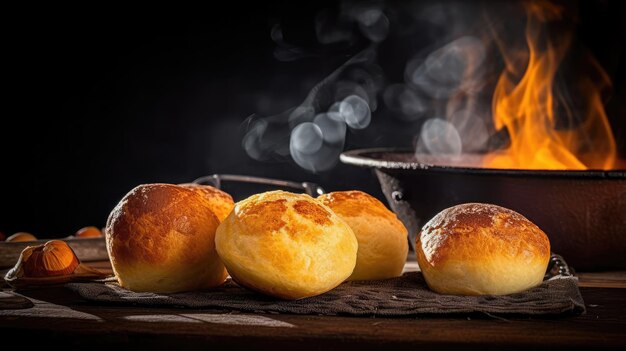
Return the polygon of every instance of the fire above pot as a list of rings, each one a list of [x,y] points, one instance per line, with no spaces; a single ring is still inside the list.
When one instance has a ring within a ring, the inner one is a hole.
[[[553,250],[562,255],[579,270],[626,268],[626,165],[620,164],[616,142],[603,103],[603,95],[610,85],[609,77],[595,60],[590,57],[581,63],[582,70],[565,81],[558,79],[560,70],[569,50],[573,35],[571,30],[549,31],[549,26],[567,19],[564,9],[551,3],[525,2],[526,24],[521,40],[508,40],[500,34],[507,31],[493,30],[492,34],[505,64],[493,92],[489,128],[472,129],[478,122],[471,111],[460,115],[454,113],[444,118],[430,118],[423,123],[415,150],[378,149],[348,151],[341,155],[341,161],[350,164],[374,168],[390,205],[407,226],[413,243],[422,225],[441,210],[460,203],[479,202],[496,204],[518,211],[543,229],[550,238]],[[461,94],[448,100],[447,111],[454,111],[472,101]],[[486,141],[482,154],[471,154],[473,139]],[[483,130],[480,136],[471,133]],[[478,138],[489,134],[488,138]]]
[[[498,169],[471,167],[472,159],[482,159],[479,155],[456,159],[456,166],[452,160],[429,156],[418,162],[414,152],[395,149],[364,149],[344,152],[341,156],[341,162],[374,169],[386,197],[391,207],[409,229],[410,241],[414,243],[421,226],[441,210],[460,203],[476,202],[491,203],[512,209],[522,214],[542,228],[550,238],[553,251],[562,255],[577,269],[590,270],[626,268],[626,170],[559,170],[555,171]]]

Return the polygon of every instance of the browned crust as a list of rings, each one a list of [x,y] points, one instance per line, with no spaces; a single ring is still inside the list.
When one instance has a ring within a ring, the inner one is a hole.
[[[182,183],[184,184],[179,184],[179,186],[196,191],[202,195],[208,202],[211,209],[220,221],[227,217],[234,207],[234,201],[231,195],[221,190],[211,186],[192,183]]]
[[[241,202],[235,210],[236,215],[247,230],[242,232],[241,235],[265,235],[282,230],[289,235],[303,239],[307,237],[314,238],[322,227],[333,225],[331,212],[316,200],[305,194],[297,194],[286,192],[276,192],[267,197],[254,196],[247,200]]]
[[[192,183],[183,183],[177,185],[198,191],[207,196],[208,198],[213,199],[218,198],[225,202],[229,202],[234,203],[233,199],[231,195],[221,190],[211,186],[207,185]]]
[[[364,192],[355,190],[349,191],[339,191],[321,195],[317,199],[332,209],[334,212],[343,217],[348,217],[371,216],[380,217],[386,219],[400,230],[406,230],[395,214],[391,211],[380,201],[372,196]]]
[[[357,241],[350,227],[328,208],[308,195],[279,191],[273,191],[255,195],[237,203],[235,209],[219,228],[216,237],[217,248],[234,281],[243,286],[261,293],[286,299],[295,299],[315,295],[332,288],[347,278],[354,268],[357,251]]]
[[[320,225],[326,225],[331,223],[330,218],[330,213],[316,203],[312,201],[297,200],[293,205],[294,209],[297,213],[310,220]]]
[[[416,248],[422,252],[421,258],[434,267],[442,264],[449,260],[474,260],[479,258],[483,259],[492,255],[499,255],[511,257],[522,256],[544,261],[550,254],[550,245],[549,240],[545,233],[533,223],[517,212],[497,205],[477,203],[468,203],[459,205],[443,210],[428,222],[422,229],[417,239]]]
[[[179,258],[193,264],[205,249],[196,243],[207,241],[197,236],[209,236],[214,234],[219,222],[209,207],[205,199],[198,193],[183,187],[170,184],[144,184],[133,189],[121,200],[111,213],[108,219],[106,227],[107,244],[110,254],[116,263],[126,263],[141,262],[149,264],[161,264],[166,260],[173,245],[177,246],[186,245],[187,254]]]
[[[278,200],[254,202],[243,206],[239,214],[242,221],[251,231],[241,234],[247,234],[278,231],[285,226],[286,222],[282,220],[282,216],[287,210],[287,199],[278,199]]]

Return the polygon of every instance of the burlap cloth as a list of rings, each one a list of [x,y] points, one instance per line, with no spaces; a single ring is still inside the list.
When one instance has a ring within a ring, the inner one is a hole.
[[[285,301],[261,295],[240,287],[229,279],[223,286],[209,291],[169,294],[137,293],[121,288],[117,283],[71,283],[65,285],[87,300],[101,302],[165,307],[210,308],[251,312],[330,315],[345,315],[387,317],[414,316],[429,314],[483,313],[497,315],[535,315],[580,314],[585,312],[585,306],[577,284],[577,278],[558,273],[551,277],[547,276],[540,286],[520,293],[502,296],[459,296],[438,294],[430,290],[420,272],[407,272],[400,277],[386,280],[345,282],[338,287],[322,295],[295,301]]]

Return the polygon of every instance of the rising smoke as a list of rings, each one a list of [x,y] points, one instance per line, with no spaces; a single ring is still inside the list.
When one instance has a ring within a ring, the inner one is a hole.
[[[518,2],[501,3],[497,2],[389,3],[381,2],[365,3],[345,1],[340,3],[338,14],[323,10],[316,17],[315,31],[319,43],[325,45],[361,41],[366,43],[362,51],[348,60],[312,89],[302,103],[278,115],[267,117],[253,115],[247,122],[243,146],[250,157],[258,160],[291,159],[303,168],[313,172],[325,171],[334,167],[346,145],[346,138],[349,133],[368,128],[378,118],[393,118],[407,126],[419,125],[413,144],[416,155],[460,155],[466,153],[483,152],[506,143],[507,134],[496,130],[491,122],[491,101],[496,81],[505,64],[498,53],[498,40],[521,39],[520,45],[508,45],[519,49],[514,54],[522,60],[528,56],[523,37],[525,18],[522,4]],[[281,27],[277,24],[270,33],[277,45],[273,56],[280,61],[289,61],[309,57],[307,51],[285,42]],[[400,75],[392,73],[399,67],[403,68]]]

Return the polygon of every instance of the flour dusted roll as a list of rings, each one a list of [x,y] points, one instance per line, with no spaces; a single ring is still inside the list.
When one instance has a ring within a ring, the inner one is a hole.
[[[204,196],[208,201],[209,206],[213,212],[221,222],[227,217],[234,207],[234,201],[231,195],[212,186],[192,183],[179,184],[179,186],[194,190]]]
[[[445,209],[438,214],[423,227],[416,243],[417,260],[429,287],[434,291],[445,294],[472,295],[490,294],[501,295],[519,292],[538,285],[542,282],[550,257],[550,245],[549,240],[543,231],[519,213],[496,205],[476,203],[468,203]]]
[[[278,191],[273,191],[255,195],[237,203],[233,211],[220,225],[216,234],[216,246],[219,254],[232,278],[242,286],[269,295],[285,299],[298,299],[318,295],[333,289],[350,276],[355,266],[358,244],[354,234],[350,227],[329,208],[307,195]]]
[[[401,275],[408,253],[408,245],[407,230],[394,213],[389,210],[377,199],[361,191],[340,191],[321,195],[317,199],[329,207],[339,216],[349,224],[356,236],[359,244],[356,267],[348,280],[370,280],[390,278]]]
[[[168,184],[145,184],[134,188],[118,203],[109,216],[105,230],[107,247],[114,272],[121,286],[134,291],[169,293],[205,289],[221,285],[228,275],[215,250],[214,237],[219,221],[211,210],[206,198],[197,192],[180,186]]]

